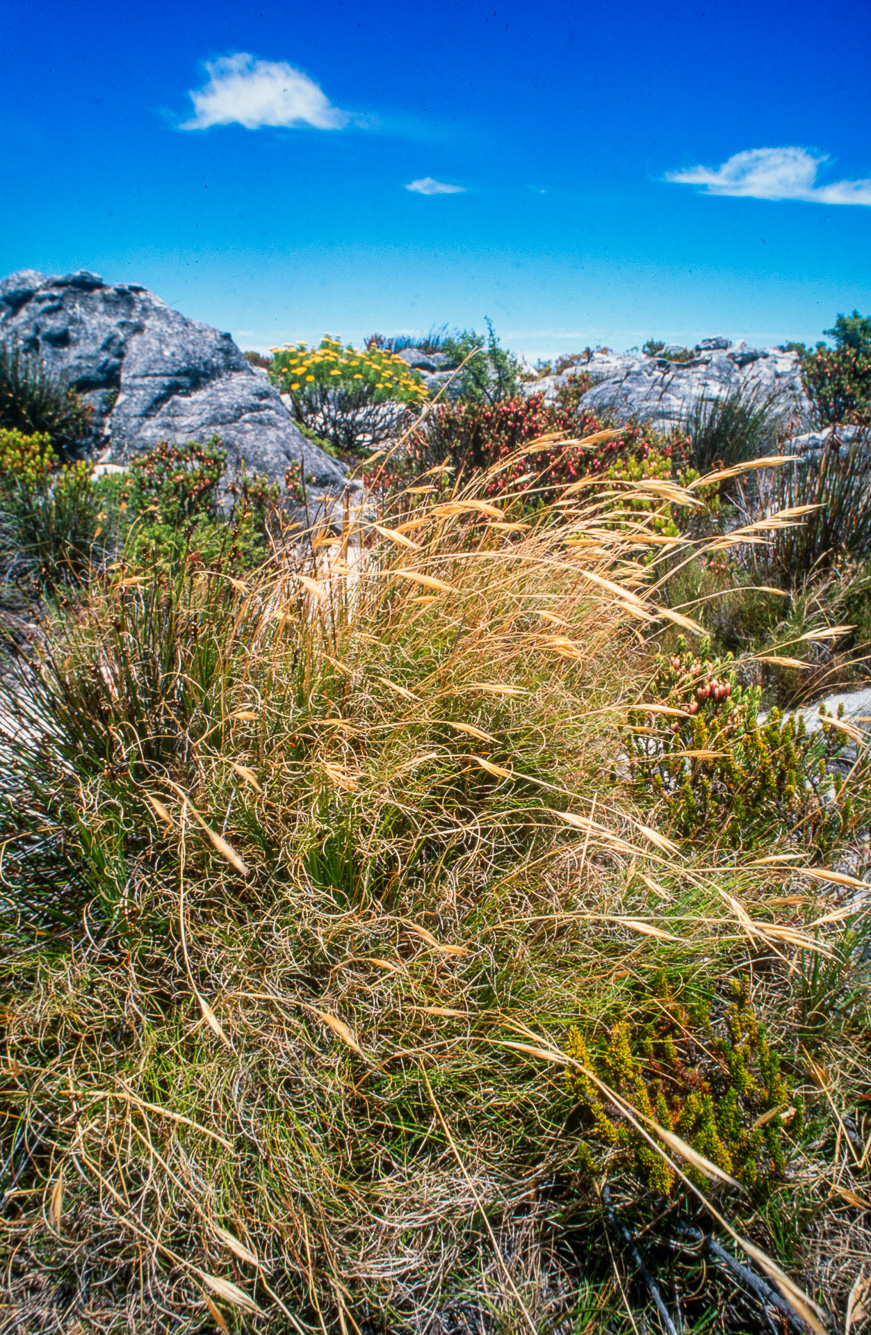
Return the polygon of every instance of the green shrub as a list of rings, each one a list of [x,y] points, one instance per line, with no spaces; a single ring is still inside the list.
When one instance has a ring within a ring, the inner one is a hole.
[[[840,775],[828,772],[831,761],[845,751],[844,733],[830,725],[809,736],[801,716],[783,717],[776,707],[759,723],[760,689],[740,686],[731,657],[714,659],[705,640],[696,655],[681,644],[679,653],[658,659],[649,694],[651,706],[681,711],[677,716],[650,714],[640,730],[628,730],[630,770],[638,790],[654,800],[664,825],[676,836],[693,841],[715,841],[729,847],[755,848],[761,841],[770,843],[773,830],[785,841],[822,854],[853,826],[855,785],[845,786]]]
[[[0,429],[16,430],[28,435],[47,434],[58,452],[74,451],[90,431],[92,411],[74,391],[65,386],[60,378],[50,373],[37,357],[24,353],[18,344],[0,341]]]
[[[662,340],[648,339],[642,347],[642,351],[645,355],[653,357],[664,357],[667,344]],[[667,360],[676,364],[685,364],[695,360],[696,353],[691,349],[683,348],[676,352],[667,355]]]
[[[662,968],[652,976],[650,994],[640,998],[631,1021],[619,1021],[611,1029],[607,1045],[574,1029],[568,1047],[570,1055],[631,1107],[649,1132],[649,1118],[680,1138],[748,1188],[763,1188],[769,1179],[785,1175],[789,1145],[781,1115],[790,1100],[790,1084],[780,1072],[780,1062],[752,1005],[746,981],[732,983],[730,1003],[718,1005],[719,1015],[712,1021],[712,998],[684,1000],[681,989]],[[608,1096],[589,1076],[575,1067],[567,1075],[568,1090],[577,1099],[582,1118],[579,1158],[581,1169],[594,1174],[627,1170],[662,1195],[669,1195],[677,1184],[674,1172]],[[790,1141],[801,1134],[804,1109],[798,1099],[788,1111]],[[702,1175],[690,1167],[687,1174],[702,1188],[708,1186]]]
[[[60,465],[49,433],[27,435],[15,430],[0,430],[0,501],[5,519],[4,546],[14,565],[17,561],[45,587],[83,583],[93,561],[102,557],[104,548],[96,543],[105,530],[102,491],[92,476],[92,465],[86,461]]]
[[[813,352],[805,352],[803,359],[803,375],[805,386],[822,424],[852,423],[867,426],[871,425],[871,317],[863,317],[856,309],[850,317],[839,314],[833,328],[824,332],[835,341],[834,350],[820,341]]]
[[[229,481],[226,501],[220,494],[220,483],[226,472],[227,455],[217,435],[204,444],[191,441],[184,445],[160,444],[134,459],[127,475],[116,484],[121,539],[131,561],[176,561],[182,557],[193,563],[209,564],[224,557],[243,566],[257,565],[267,555],[269,520],[279,501],[278,487],[257,476],[242,474]]]
[[[302,424],[328,440],[335,448],[352,452],[375,448],[395,434],[400,416],[398,408],[416,408],[425,401],[426,391],[421,378],[397,355],[376,347],[360,352],[327,335],[317,349],[310,349],[303,343],[273,352],[272,379],[290,397],[293,416]]]
[[[458,396],[469,403],[492,405],[516,397],[520,389],[519,363],[515,357],[502,347],[488,318],[486,339],[471,329],[444,338],[441,350],[449,359],[450,368],[455,369],[466,363],[456,382]]]

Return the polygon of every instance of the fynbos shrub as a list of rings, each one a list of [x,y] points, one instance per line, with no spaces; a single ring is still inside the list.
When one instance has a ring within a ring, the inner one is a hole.
[[[844,735],[831,725],[810,736],[801,717],[784,717],[773,708],[765,721],[759,722],[760,690],[739,685],[731,658],[711,658],[709,641],[703,643],[697,656],[680,641],[678,654],[657,659],[650,704],[677,713],[650,713],[642,730],[628,732],[630,764],[635,783],[655,800],[665,826],[683,838],[750,847],[770,839],[774,828],[790,841],[824,853],[849,826],[853,813],[853,801],[839,774],[829,772],[830,763],[844,751]]]
[[[282,391],[290,396],[292,413],[297,420],[330,442],[335,448],[348,451],[376,447],[395,432],[403,416],[402,410],[420,406],[427,398],[422,379],[397,355],[375,346],[360,352],[326,335],[317,349],[310,349],[304,343],[274,351],[272,378]]]

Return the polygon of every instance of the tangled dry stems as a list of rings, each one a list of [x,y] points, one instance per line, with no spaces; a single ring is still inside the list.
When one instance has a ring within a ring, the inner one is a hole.
[[[205,1323],[268,1330],[460,1329],[467,1311],[485,1328],[540,1328],[569,1318],[587,1292],[592,1313],[608,1311],[615,1283],[581,1284],[563,1249],[574,1228],[604,1244],[601,1204],[577,1166],[578,1130],[558,1057],[573,1026],[594,1034],[630,1014],[663,964],[715,992],[724,979],[747,970],[773,1033],[789,1041],[800,964],[840,935],[846,913],[806,930],[833,905],[787,861],[715,860],[680,852],[657,834],[614,773],[629,716],[646,678],[641,636],[660,614],[647,597],[649,550],[661,551],[652,512],[615,523],[619,496],[570,490],[533,522],[481,500],[487,479],[451,496],[415,491],[375,524],[363,519],[245,581],[217,572],[119,572],[52,627],[41,662],[23,665],[6,686],[1,725],[4,768],[2,1142],[8,1177],[2,1232],[10,1329],[50,1329],[54,1319],[95,1331],[198,1331]],[[785,1193],[802,1193],[815,1211],[830,1189],[830,1175],[797,1144]],[[771,1243],[764,1211],[718,1188],[711,1189],[764,1246]],[[619,1171],[610,1188],[628,1210],[653,1207],[641,1187]],[[837,1169],[858,1184],[865,1161]]]

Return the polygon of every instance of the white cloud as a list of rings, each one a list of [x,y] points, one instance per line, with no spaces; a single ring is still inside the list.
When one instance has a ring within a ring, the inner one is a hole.
[[[444,183],[429,177],[425,177],[413,181],[405,185],[404,189],[424,195],[465,193],[465,187]]]
[[[186,130],[206,129],[214,125],[237,123],[248,129],[256,129],[266,126],[296,127],[307,126],[318,129],[337,129],[347,124],[350,114],[333,106],[318,86],[305,74],[286,63],[257,60],[250,54],[236,53],[205,65],[210,79],[202,89],[190,91],[195,115],[179,127]]]
[[[762,148],[737,153],[716,169],[699,166],[688,170],[667,173],[665,179],[671,182],[702,186],[708,194],[776,200],[793,200],[833,205],[851,204],[871,206],[871,180],[863,179],[820,185],[816,183],[818,171],[827,158],[798,147]]]

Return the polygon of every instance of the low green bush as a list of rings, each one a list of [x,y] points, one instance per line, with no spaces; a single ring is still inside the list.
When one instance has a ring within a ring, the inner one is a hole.
[[[220,483],[226,472],[227,456],[217,435],[204,444],[191,441],[182,446],[162,443],[134,459],[125,477],[107,480],[115,493],[119,540],[127,558],[135,563],[185,559],[195,564],[208,564],[225,559],[246,568],[258,564],[267,556],[269,523],[279,503],[279,488],[262,477],[241,473],[228,482],[226,498],[220,494]]]
[[[650,338],[643,345],[642,350],[645,355],[653,357],[665,357],[665,350],[668,345],[663,341]],[[668,361],[678,364],[685,364],[694,360],[696,355],[693,349],[684,348],[669,355]]]
[[[713,658],[709,641],[703,641],[697,654],[687,650],[682,641],[676,654],[658,657],[647,701],[658,711],[665,707],[665,718],[651,713],[639,729],[628,730],[630,772],[639,792],[652,799],[665,828],[680,838],[748,848],[772,841],[772,830],[785,842],[822,855],[854,827],[857,808],[867,817],[871,811],[866,775],[859,774],[846,786],[840,773],[830,773],[831,762],[843,754],[847,742],[836,721],[809,735],[801,716],[783,716],[776,707],[760,722],[761,689],[740,685],[732,657]]]
[[[49,433],[24,435],[21,431],[0,429],[0,503],[4,524],[2,542],[7,563],[18,566],[44,588],[80,584],[86,579],[92,563],[103,558],[106,530],[103,492],[92,476],[92,467],[86,460],[62,466]]]
[[[791,1147],[803,1136],[804,1108],[800,1097],[790,1105],[791,1083],[780,1071],[780,1061],[749,998],[748,978],[733,981],[727,1000],[714,993],[687,995],[686,983],[663,968],[653,973],[647,994],[638,996],[631,1022],[618,1020],[607,1034],[585,1035],[575,1028],[568,1049],[578,1066],[569,1070],[566,1084],[578,1102],[582,1120],[578,1157],[582,1170],[593,1175],[629,1170],[663,1197],[672,1193],[678,1183],[674,1172],[604,1090],[613,1090],[641,1118],[647,1131],[652,1120],[669,1132],[675,1132],[693,1148],[762,1198],[771,1178],[784,1178]],[[689,1175],[701,1188],[706,1185],[704,1176],[690,1166]],[[781,1118],[787,1112],[788,1133]]]

